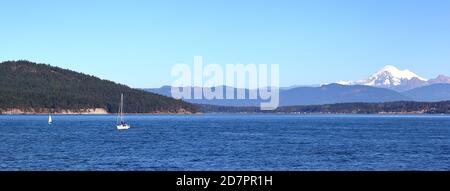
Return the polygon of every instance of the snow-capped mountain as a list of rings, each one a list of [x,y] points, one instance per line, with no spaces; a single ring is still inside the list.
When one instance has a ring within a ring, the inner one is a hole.
[[[401,70],[391,65],[387,65],[377,72],[368,77],[367,79],[355,81],[340,81],[336,83],[346,85],[362,85],[378,87],[394,89],[399,91],[403,91],[426,85],[428,80],[417,75],[409,70],[405,69],[406,70]]]

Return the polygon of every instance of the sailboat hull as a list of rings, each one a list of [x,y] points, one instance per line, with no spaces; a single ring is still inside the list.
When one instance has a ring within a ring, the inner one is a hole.
[[[117,125],[117,129],[120,130],[125,130],[130,128],[130,125]]]

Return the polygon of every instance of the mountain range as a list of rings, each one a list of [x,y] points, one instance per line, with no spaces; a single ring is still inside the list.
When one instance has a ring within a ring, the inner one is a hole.
[[[429,102],[450,100],[450,78],[444,75],[440,75],[436,78],[428,80],[408,70],[401,70],[393,66],[389,65],[384,67],[366,79],[354,81],[340,81],[335,83],[318,86],[292,86],[288,88],[280,88],[280,106],[311,105],[362,102],[371,103],[401,101],[422,101]],[[226,100],[189,99],[184,100],[191,103],[226,106],[258,106],[262,100]],[[160,88],[144,89],[144,90],[166,96],[171,96],[171,86],[164,86]],[[193,93],[195,88],[201,87],[191,87]],[[225,88],[225,86],[218,86],[217,88]],[[247,95],[249,91],[247,88],[245,91]]]

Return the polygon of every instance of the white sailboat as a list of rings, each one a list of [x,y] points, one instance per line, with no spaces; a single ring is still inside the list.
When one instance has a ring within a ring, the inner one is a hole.
[[[121,94],[121,99],[119,107],[117,122],[117,129],[120,130],[125,130],[130,128],[130,125],[126,123],[123,119],[123,94]]]
[[[49,126],[50,125],[53,123],[51,115],[49,115],[48,122]]]

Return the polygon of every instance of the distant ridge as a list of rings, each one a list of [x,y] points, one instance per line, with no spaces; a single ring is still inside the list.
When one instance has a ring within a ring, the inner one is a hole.
[[[318,87],[306,87],[296,88],[281,92],[280,100],[281,106],[304,105],[310,105],[331,104],[338,103],[361,102],[373,103],[377,102],[406,101],[411,99],[395,91],[387,89],[360,85],[352,85],[352,86],[336,84],[329,84]]]
[[[44,64],[38,64],[27,61],[7,61],[0,63],[0,112],[6,113],[13,111],[16,113],[45,113],[49,112],[64,113],[83,113],[96,110],[103,110],[109,113],[115,113],[117,112],[120,93],[124,93],[126,100],[124,109],[126,113],[191,113],[196,112],[196,107],[191,104],[178,100],[132,88],[106,80],[103,80],[96,77]]]
[[[433,102],[437,101],[450,100],[450,84],[432,84],[432,85],[420,87],[404,92],[403,94],[417,101],[422,101]]]
[[[410,100],[409,98],[395,91],[387,89],[360,85],[350,86],[335,84],[330,84],[317,87],[297,87],[289,89],[280,90],[280,106],[301,105],[334,104],[332,103],[362,102],[382,102],[395,101]],[[247,99],[243,100],[228,100],[224,99],[220,100],[194,99],[186,99],[185,101],[196,104],[216,105],[223,106],[234,106],[238,107],[257,106],[261,103],[261,100],[256,99],[256,100]],[[147,91],[167,96],[171,96],[170,92],[171,88],[170,86],[162,86],[164,87],[153,89],[144,89]],[[249,90],[245,89],[246,95],[248,95]],[[218,88],[224,88],[224,86],[219,86]]]
[[[400,101],[398,102],[370,103],[345,103],[329,104],[317,105],[295,106],[284,106],[272,111],[263,111],[256,107],[236,107],[222,106],[200,105],[202,112],[209,113],[277,113],[300,114],[450,114],[450,101],[436,102],[422,102]]]

